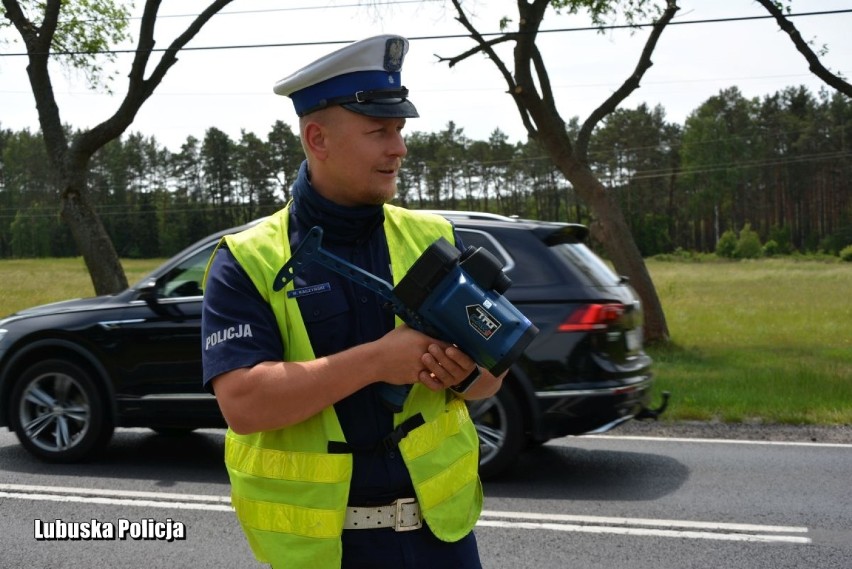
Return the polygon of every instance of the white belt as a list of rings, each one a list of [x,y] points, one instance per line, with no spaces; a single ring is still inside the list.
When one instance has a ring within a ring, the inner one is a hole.
[[[408,531],[422,528],[422,518],[419,505],[415,498],[401,498],[390,504],[376,507],[347,507],[343,529],[361,529],[392,528],[396,531]]]

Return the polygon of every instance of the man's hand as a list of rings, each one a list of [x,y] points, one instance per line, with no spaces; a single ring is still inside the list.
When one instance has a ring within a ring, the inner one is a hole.
[[[450,388],[464,381],[477,367],[476,363],[467,355],[456,347],[451,345],[446,346],[432,344],[428,346],[428,350],[420,359],[426,369],[419,374],[419,379],[421,383],[434,390]]]
[[[384,376],[383,381],[397,385],[413,384],[426,378],[431,379],[428,383],[424,381],[427,386],[435,390],[444,388],[444,383],[440,380],[436,383],[429,375],[438,371],[448,381],[447,373],[440,370],[440,365],[432,354],[432,349],[437,354],[443,353],[453,346],[424,334],[406,325],[402,325],[396,328],[377,341],[381,348]],[[472,370],[474,362],[454,347],[453,350],[469,361],[468,368]],[[447,361],[447,356],[441,356],[443,360]],[[464,380],[465,375],[457,381]]]
[[[446,389],[458,385],[473,373],[477,366],[474,360],[455,346],[424,334],[405,325],[396,328],[377,342],[384,344],[382,353],[390,355],[386,361],[388,377],[386,381],[396,384],[409,384],[418,382],[435,391]],[[471,388],[462,396],[466,399],[477,399],[493,395],[500,387],[504,373],[498,379],[482,367],[481,376]]]

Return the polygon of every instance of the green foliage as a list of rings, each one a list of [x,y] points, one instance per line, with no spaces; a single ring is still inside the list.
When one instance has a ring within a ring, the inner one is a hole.
[[[751,259],[760,258],[763,254],[760,238],[756,231],[752,230],[751,225],[746,223],[738,235],[732,230],[726,230],[722,235],[716,245],[715,252],[720,257],[731,259]]]
[[[129,6],[110,0],[75,0],[71,2],[64,2],[59,27],[52,46],[71,67],[84,72],[91,86],[95,87],[103,84],[103,74],[105,67],[98,63],[98,57],[105,57],[109,61],[115,60],[115,54],[109,52],[111,47],[129,38]]]
[[[846,262],[852,262],[852,245],[849,245],[840,251],[839,255],[840,259]]]
[[[644,217],[638,224],[633,226],[633,232],[640,251],[643,256],[651,256],[672,250],[672,243],[669,231],[669,225],[670,221],[667,215],[648,213]]]
[[[645,257],[672,250],[674,246],[671,232],[673,212],[667,199],[668,193],[665,189],[673,183],[677,164],[677,153],[672,150],[679,145],[681,131],[680,126],[666,122],[664,110],[659,106],[652,108],[642,103],[635,109],[618,109],[604,120],[603,124],[596,130],[590,144],[589,153],[594,159],[596,173],[603,184],[616,193],[621,208],[631,228],[638,247]]]
[[[692,114],[685,127],[667,122],[663,108],[640,105],[634,109],[618,109],[592,134],[588,165],[621,207],[642,254],[647,257],[678,250],[706,262],[716,250],[720,259],[734,259],[740,234],[727,235],[717,244],[717,227],[741,228],[750,219],[766,253],[774,255],[831,253],[824,259],[838,261],[837,253],[852,242],[852,161],[813,158],[842,151],[852,138],[852,100],[820,94],[820,100],[800,89],[788,89],[759,101],[747,100],[734,88],[710,99]],[[212,126],[201,140],[190,137],[174,152],[160,146],[154,138],[132,133],[103,147],[93,158],[88,175],[89,192],[120,256],[168,255],[208,233],[270,213],[289,198],[289,188],[304,157],[298,136],[279,120],[264,138],[245,131],[236,139]],[[441,132],[406,132],[407,153],[398,182],[397,203],[408,207],[475,210],[549,220],[593,224],[589,209],[535,141],[514,143],[497,127],[487,140],[471,140],[452,120]],[[0,258],[17,254],[27,247],[19,237],[12,252],[12,223],[20,212],[15,231],[21,237],[37,223],[34,203],[59,226],[56,187],[50,177],[41,133],[0,130]],[[62,233],[51,232],[51,257],[76,253],[74,243]],[[758,251],[744,242],[737,253],[751,257]],[[580,127],[575,116],[566,125],[572,137]]]
[[[734,251],[734,257],[740,259],[755,259],[761,257],[763,252],[759,236],[756,232],[752,230],[750,224],[746,224],[740,232]]]
[[[734,258],[738,240],[736,234],[733,230],[727,230],[722,235],[716,245],[715,252],[719,257],[728,258]]]
[[[651,259],[655,261],[664,262],[694,262],[698,263],[705,262],[714,262],[720,259],[715,253],[704,253],[680,248],[676,248],[673,252],[654,255]]]
[[[793,252],[794,248],[792,242],[791,230],[789,226],[779,226],[775,225],[770,228],[767,245],[770,242],[775,242],[777,249],[773,254],[789,254]]]
[[[772,257],[778,255],[780,252],[780,248],[777,242],[773,240],[768,240],[763,246],[763,256],[768,257]]]
[[[823,237],[819,243],[819,250],[829,254],[836,254],[848,245],[852,245],[852,224],[842,227],[830,234]]]
[[[588,13],[594,25],[600,27],[604,26],[615,21],[615,17],[620,12],[629,25],[636,25],[656,16],[661,12],[660,6],[652,0],[553,0],[549,3],[557,13],[579,14],[582,10]]]
[[[19,210],[10,226],[11,240],[11,257],[35,257],[48,256],[51,251],[51,241],[50,236],[52,225],[50,217],[44,215],[44,210],[37,205],[32,207]]]
[[[775,240],[783,254],[792,253],[794,249],[813,251],[830,247],[837,250],[835,241],[819,243],[847,223],[852,215],[852,197],[848,180],[852,179],[852,162],[841,160],[824,163],[816,158],[822,153],[844,153],[852,132],[852,100],[840,94],[821,91],[815,96],[802,87],[790,87],[760,100],[745,98],[737,88],[726,89],[709,99],[689,116],[684,126],[680,150],[681,170],[672,202],[679,215],[675,220],[673,242],[679,246],[708,250],[715,245],[715,230],[720,220],[727,220],[731,227],[740,227],[750,219],[761,221],[754,228],[762,238]],[[665,184],[667,176],[663,175],[657,184]]]
[[[104,75],[108,66],[103,63],[115,61],[116,55],[110,51],[112,47],[130,38],[129,28],[131,4],[109,0],[74,0],[62,2],[56,32],[53,38],[51,49],[59,61],[68,67],[83,73],[92,88],[99,87],[108,87],[110,77]],[[46,3],[42,0],[19,0],[20,5],[28,21],[37,28],[41,26],[45,15]],[[5,18],[0,18],[0,32],[11,23]]]
[[[236,143],[220,131],[212,131],[208,146],[190,136],[177,154],[161,147],[154,138],[135,133],[108,143],[93,156],[88,174],[88,190],[117,252],[124,258],[167,257],[210,233],[270,214],[285,204],[284,184],[290,186],[301,161],[294,153],[302,151],[297,137],[286,124],[278,122],[271,130],[269,143],[247,133]],[[26,131],[15,133],[0,129],[0,228],[0,257],[59,257],[79,254],[66,226],[61,220],[56,190],[47,173],[44,146],[39,134]]]

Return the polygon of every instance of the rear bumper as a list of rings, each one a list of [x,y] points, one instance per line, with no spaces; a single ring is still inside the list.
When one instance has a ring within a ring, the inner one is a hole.
[[[648,407],[653,380],[651,375],[647,375],[627,384],[621,384],[602,387],[580,387],[570,390],[536,392],[536,397],[541,415],[545,439],[555,438],[563,436],[605,432],[643,413]]]

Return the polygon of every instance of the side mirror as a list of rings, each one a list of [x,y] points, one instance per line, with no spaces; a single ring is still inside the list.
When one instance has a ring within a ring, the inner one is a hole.
[[[137,298],[148,303],[156,303],[158,299],[158,285],[156,279],[149,279],[142,284],[142,286],[137,289]]]

